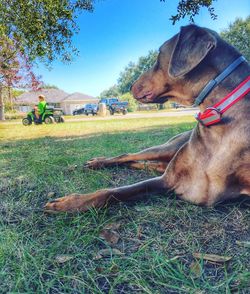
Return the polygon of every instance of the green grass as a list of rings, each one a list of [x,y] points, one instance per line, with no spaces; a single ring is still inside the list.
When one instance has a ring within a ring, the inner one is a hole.
[[[5,123],[0,126],[0,293],[197,293],[249,293],[250,248],[238,245],[237,241],[250,241],[249,225],[250,221],[249,201],[244,200],[223,204],[213,209],[195,206],[179,200],[171,193],[167,197],[149,196],[137,202],[121,203],[105,209],[74,215],[61,214],[55,215],[45,215],[42,210],[43,205],[52,198],[75,192],[86,193],[102,188],[132,183],[155,175],[146,171],[135,171],[120,167],[94,171],[82,169],[82,164],[88,159],[98,156],[112,156],[128,152],[134,152],[164,142],[175,134],[192,128],[194,124],[193,117],[174,118],[157,118],[75,122],[58,125],[24,127],[20,125]],[[233,257],[230,261],[224,264],[212,264],[203,260],[199,261],[200,268],[198,272],[192,269],[195,261],[192,255],[195,251]],[[120,223],[120,227],[116,230],[120,236],[118,243],[111,245],[100,237],[100,233],[108,223]],[[101,249],[118,249],[123,255],[113,255],[102,258],[96,258]],[[58,255],[64,255],[70,259],[62,263],[57,262]]]

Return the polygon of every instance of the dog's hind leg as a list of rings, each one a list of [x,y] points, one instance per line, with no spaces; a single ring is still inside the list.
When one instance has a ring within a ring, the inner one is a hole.
[[[131,167],[138,168],[141,166],[142,169],[144,165],[138,165],[134,164],[139,161],[145,161],[149,160],[154,161],[158,161],[167,164],[173,157],[180,147],[186,143],[189,139],[191,135],[192,131],[188,131],[174,137],[170,139],[167,143],[149,148],[146,149],[137,153],[129,154],[124,154],[116,157],[108,158],[102,157],[94,158],[86,163],[85,166],[87,168],[96,169],[104,167],[108,167],[118,165],[126,164]]]
[[[241,187],[241,189],[240,194],[244,194],[245,195],[250,196],[250,164],[244,164],[246,165],[242,165],[237,172],[237,176],[239,183]],[[248,160],[249,162],[249,156],[247,160],[246,158],[246,162]]]

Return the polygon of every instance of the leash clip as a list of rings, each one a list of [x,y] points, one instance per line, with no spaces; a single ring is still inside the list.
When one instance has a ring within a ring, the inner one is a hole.
[[[220,121],[221,121],[222,114],[220,110],[217,108],[213,107],[209,107],[202,113],[198,113],[196,116],[196,118],[202,125],[207,127],[208,126],[219,122]]]
[[[218,118],[221,118],[222,115],[221,110],[215,107],[209,107],[205,110],[207,111],[208,110],[212,111],[210,112],[214,114],[212,115],[216,115],[215,116],[217,115]]]

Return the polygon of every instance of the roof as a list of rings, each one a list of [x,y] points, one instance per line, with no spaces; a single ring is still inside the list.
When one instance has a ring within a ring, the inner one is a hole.
[[[30,104],[37,103],[38,101],[38,96],[42,94],[43,95],[44,95],[47,102],[52,103],[59,103],[66,98],[66,97],[70,95],[62,90],[58,89],[51,88],[53,89],[43,89],[38,91],[34,91],[26,92],[22,94],[16,98],[16,103],[21,104],[25,103]]]
[[[74,93],[69,95],[63,100],[63,102],[78,101],[91,100],[95,101],[99,99],[97,98],[83,93],[77,92]]]
[[[46,102],[51,103],[72,102],[72,101],[76,102],[82,102],[86,101],[90,102],[92,99],[94,103],[95,102],[99,99],[98,98],[82,93],[78,92],[72,93],[74,94],[69,94],[59,89],[52,88],[50,89],[43,89],[38,91],[34,91],[26,92],[22,94],[16,98],[16,103],[19,104],[34,104],[38,102],[38,96],[42,94],[43,95],[45,96]]]

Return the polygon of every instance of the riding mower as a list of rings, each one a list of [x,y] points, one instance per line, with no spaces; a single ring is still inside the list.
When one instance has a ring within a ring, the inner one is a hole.
[[[23,125],[26,126],[31,125],[32,123],[32,122],[37,125],[37,124],[41,124],[44,122],[45,124],[62,123],[64,122],[63,113],[61,108],[46,107],[44,112],[40,115],[39,119],[36,117],[34,109],[27,114],[27,118],[26,116],[22,121]]]

